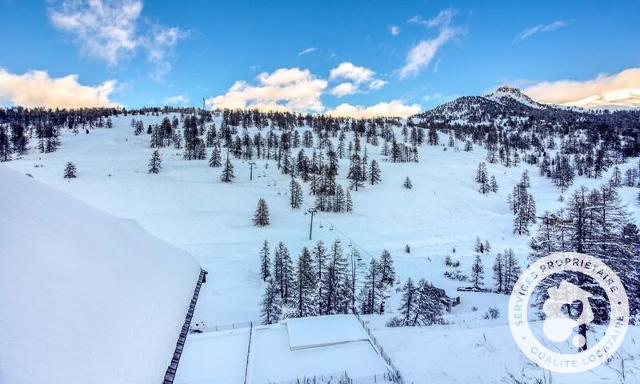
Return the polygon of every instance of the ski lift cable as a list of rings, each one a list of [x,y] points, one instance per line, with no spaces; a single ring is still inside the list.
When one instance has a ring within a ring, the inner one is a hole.
[[[321,213],[319,210],[316,214],[321,219],[332,225],[334,229],[350,242],[350,246],[355,248],[360,251],[372,258],[376,258],[374,256],[358,243],[349,236],[343,231],[334,223]],[[275,187],[277,185],[277,181],[271,175],[267,174],[265,176],[273,181]],[[302,201],[302,205],[307,209],[315,208]],[[280,189],[278,186],[278,190]]]

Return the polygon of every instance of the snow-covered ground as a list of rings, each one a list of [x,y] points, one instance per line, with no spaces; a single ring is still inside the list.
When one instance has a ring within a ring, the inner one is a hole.
[[[187,253],[152,236],[133,221],[112,216],[0,164],[0,378],[0,383],[61,383],[160,383],[171,360],[201,268]]]
[[[389,370],[384,361],[376,352],[368,340],[358,340],[337,344],[293,350],[289,347],[289,339],[285,323],[272,326],[257,328],[254,335],[255,341],[250,374],[251,382],[256,384],[260,383],[286,381],[317,375],[329,375],[346,372],[354,379],[378,374],[380,378]],[[324,332],[332,332],[329,328]]]
[[[512,169],[498,164],[487,164],[489,175],[495,175],[499,185],[498,193],[486,195],[479,194],[474,179],[478,163],[485,160],[486,152],[477,147],[471,153],[438,146],[421,146],[419,163],[391,163],[383,160],[378,147],[368,146],[368,155],[381,161],[382,183],[353,193],[354,212],[350,214],[317,214],[314,220],[313,241],[308,240],[309,216],[290,208],[286,194],[289,178],[279,173],[273,162],[258,160],[253,181],[249,181],[249,164],[232,158],[236,179],[231,185],[219,182],[220,169],[207,167],[207,160],[187,161],[182,159],[182,151],[171,148],[160,149],[163,169],[158,175],[147,175],[147,164],[151,154],[148,135],[134,136],[130,116],[114,118],[114,129],[99,129],[76,135],[64,132],[61,149],[48,155],[32,151],[22,159],[9,162],[9,166],[116,215],[135,219],[149,232],[193,255],[209,273],[208,283],[203,285],[193,322],[205,322],[208,326],[259,319],[259,303],[263,289],[258,270],[258,252],[265,239],[272,249],[280,240],[285,243],[295,258],[303,246],[311,247],[318,238],[330,242],[339,237],[345,247],[357,247],[365,260],[388,249],[393,256],[397,274],[400,280],[425,278],[451,293],[462,283],[444,278],[444,259],[448,255],[461,261],[461,273],[469,274],[476,237],[491,242],[492,252],[483,258],[487,284],[491,281],[490,269],[495,253],[511,247],[524,267],[529,249],[529,237],[512,235],[512,215],[507,204],[507,197],[525,169],[529,170],[532,192],[539,213],[556,210],[564,204],[557,200],[561,194],[548,178],[539,177],[538,169],[524,164]],[[433,338],[436,344],[457,337],[455,331],[466,332],[471,344],[460,345],[458,361],[473,360],[477,349],[472,345],[487,333],[485,323],[478,321],[489,307],[499,307],[502,319],[506,314],[506,296],[494,294],[462,293],[462,304],[447,318],[457,323],[448,327],[389,329],[382,326],[386,318],[379,318],[374,331],[385,346],[390,343],[389,353],[417,383],[428,377],[437,380],[437,368],[422,362],[407,362],[403,356],[414,355],[416,359],[428,353],[431,360],[446,358],[418,341]],[[252,225],[251,219],[259,197],[267,201],[271,214],[271,225],[259,229]],[[494,353],[494,360],[510,363],[510,371],[518,372],[526,364],[517,350],[512,348]],[[484,367],[475,363],[449,372],[449,382],[464,382]],[[637,189],[621,187],[621,194],[636,222],[638,218]],[[507,327],[491,327],[494,333],[487,337],[491,342],[502,341],[500,349],[512,341]],[[597,180],[577,177],[565,198],[578,186],[597,187],[607,179]],[[78,169],[78,178],[70,181],[61,178],[66,161],[73,161]],[[395,293],[386,305],[390,317],[397,308],[399,296]],[[338,179],[344,186],[347,162],[342,160]],[[413,190],[403,189],[402,184],[407,175],[412,179]],[[145,116],[145,124],[160,122],[162,116]],[[631,159],[621,170],[637,166],[637,159]],[[507,371],[499,367],[492,378],[503,377]],[[305,205],[312,206],[312,198],[305,193]],[[279,335],[266,335],[277,342]],[[405,253],[405,245],[410,245],[411,253]],[[491,348],[483,351],[491,358]]]
[[[182,354],[175,381],[176,384],[201,383],[232,384],[243,383],[244,379],[247,353],[249,340],[249,327],[229,331],[211,332],[199,334],[190,334]]]
[[[289,342],[289,346],[291,350],[310,348],[326,345],[337,344],[356,341],[368,340],[368,336],[365,330],[354,315],[330,315],[326,316],[322,316],[302,318],[292,318],[286,320]]]
[[[384,376],[390,369],[372,345],[363,327],[353,315],[333,315],[329,316],[289,319],[276,324],[231,330],[191,334],[184,350],[176,378],[176,384],[200,383],[233,384],[244,382],[245,369],[247,373],[247,383],[257,384],[268,383],[293,383],[296,379],[318,377],[336,377],[346,372],[351,378],[368,381],[370,376],[377,375],[377,382],[384,382]]]

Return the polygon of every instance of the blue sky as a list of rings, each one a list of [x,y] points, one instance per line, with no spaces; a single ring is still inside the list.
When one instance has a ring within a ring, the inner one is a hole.
[[[113,102],[130,107],[168,103],[200,105],[205,97],[209,106],[251,105],[326,112],[342,104],[352,108],[396,101],[395,108],[409,107],[424,110],[460,95],[483,94],[504,83],[527,88],[563,80],[586,83],[603,73],[613,77],[625,70],[640,68],[640,1],[622,1],[609,4],[599,1],[481,1],[442,2],[438,1],[273,1],[185,1],[179,2],[126,0],[85,2],[0,0],[0,31],[4,37],[0,57],[0,102],[7,104],[28,104],[85,103],[74,99],[86,97],[88,103]],[[27,90],[35,84],[47,84],[75,94],[62,97],[51,95],[39,100]],[[637,86],[635,72],[623,81],[626,88]],[[233,95],[227,93],[236,81],[244,81]],[[70,75],[78,75],[67,82],[55,81]],[[535,93],[541,100],[551,91]],[[345,62],[341,70],[331,77],[331,72]]]

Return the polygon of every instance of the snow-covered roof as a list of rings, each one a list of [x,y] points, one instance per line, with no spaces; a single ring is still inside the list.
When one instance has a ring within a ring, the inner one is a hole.
[[[160,383],[172,356],[198,277],[200,266],[186,253],[153,237],[133,221],[114,217],[6,167],[0,166],[0,331],[0,383]]]
[[[289,341],[289,345],[291,350],[315,347],[357,341],[368,340],[368,335],[362,326],[354,315],[327,315],[321,316],[298,318],[291,318],[286,320]]]

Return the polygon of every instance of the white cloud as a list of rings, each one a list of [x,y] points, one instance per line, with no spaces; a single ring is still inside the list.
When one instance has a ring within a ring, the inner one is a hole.
[[[530,28],[524,30],[515,37],[515,41],[523,40],[534,35],[539,33],[550,32],[557,30],[570,24],[569,22],[558,20],[547,24],[540,24]]]
[[[74,34],[78,42],[89,55],[97,57],[112,65],[117,64],[120,59],[135,50],[138,45],[138,39],[136,35],[136,28],[137,20],[141,13],[143,6],[141,1],[123,1],[110,4],[106,4],[99,0],[85,3],[74,1],[65,1],[60,8],[50,10],[49,15],[54,26],[59,29]]]
[[[364,84],[368,84],[368,88],[374,90],[379,89],[388,83],[383,80],[374,78],[375,72],[367,67],[357,66],[349,62],[342,62],[335,68],[331,69],[329,79],[332,80],[345,79],[350,81],[346,82],[343,82],[334,87],[330,92],[335,96],[340,97],[356,93],[360,91],[360,86]]]
[[[142,43],[147,52],[147,57],[149,61],[155,64],[156,68],[150,75],[155,81],[161,81],[166,74],[171,71],[171,64],[168,58],[179,40],[187,36],[186,32],[182,31],[176,27],[164,29],[158,28],[152,33],[150,37],[146,37],[142,39]]]
[[[568,80],[563,80],[552,82],[542,82],[526,88],[523,92],[535,100],[544,103],[574,105],[592,108],[609,106],[630,107],[640,107],[640,68],[629,68],[613,75],[601,74],[594,79],[582,81]]]
[[[373,90],[376,90],[381,88],[387,84],[388,84],[388,82],[384,80],[378,79],[376,79],[369,83],[369,88]]]
[[[282,68],[270,73],[264,72],[258,75],[256,85],[250,85],[243,81],[236,81],[224,95],[214,96],[205,102],[215,109],[257,108],[263,110],[286,110],[300,112],[321,112],[325,109],[320,98],[327,85],[326,81],[315,77],[309,70],[302,70],[298,68]]]
[[[17,106],[30,107],[64,108],[85,107],[100,107],[119,106],[108,98],[115,89],[116,82],[112,80],[106,81],[96,86],[81,85],[78,81],[78,75],[73,74],[58,78],[51,78],[46,71],[31,71],[20,75],[10,73],[0,68],[0,102],[9,102]]]
[[[190,100],[189,100],[188,96],[184,95],[185,94],[181,94],[179,95],[171,96],[166,98],[163,100],[163,104],[171,106],[176,105],[181,105],[188,104]]]
[[[390,25],[389,28],[389,32],[392,36],[396,36],[400,34],[401,31],[399,26],[395,25]]]
[[[154,79],[159,79],[170,70],[171,66],[167,58],[179,39],[185,37],[186,33],[176,27],[165,29],[155,26],[147,31],[143,31],[139,21],[143,8],[143,3],[139,0],[116,0],[112,1],[94,0],[69,0],[63,2],[60,6],[49,10],[49,17],[55,27],[72,35],[85,54],[103,60],[109,65],[116,65],[124,58],[134,55],[138,49],[143,49],[149,61],[156,65],[156,70],[152,75]]]
[[[341,97],[352,94],[356,93],[358,90],[358,86],[357,86],[350,82],[343,82],[332,88],[331,93],[333,95],[337,97]]]
[[[441,26],[448,26],[455,15],[456,15],[457,11],[451,8],[446,8],[448,9],[441,10],[438,15],[430,19],[426,20],[422,19],[421,15],[415,15],[407,21],[410,23],[417,24],[426,26],[431,28]]]
[[[349,62],[342,62],[335,68],[331,69],[330,74],[330,79],[333,80],[340,78],[347,79],[359,84],[365,82],[372,80],[372,79],[375,74],[375,72],[365,67],[355,65]]]
[[[460,33],[459,29],[450,27],[451,20],[456,14],[455,10],[449,8],[441,11],[438,15],[431,19],[427,20],[422,19],[419,15],[415,16],[408,20],[409,23],[424,25],[430,28],[439,27],[439,31],[437,36],[431,39],[426,39],[421,41],[409,50],[405,59],[405,64],[400,70],[400,77],[405,78],[411,75],[416,75],[432,61],[441,47]]]
[[[298,56],[301,56],[315,52],[318,49],[315,47],[309,47],[303,50],[298,53]]]
[[[405,118],[420,112],[421,108],[418,104],[406,105],[398,100],[393,100],[389,102],[382,102],[368,107],[356,105],[356,106],[345,103],[338,106],[334,109],[326,112],[326,114],[334,116],[360,118],[368,118],[384,116],[402,117]]]
[[[435,38],[431,39],[422,40],[408,52],[404,65],[400,70],[400,77],[405,78],[409,76],[418,74],[423,68],[427,67],[436,55],[439,49],[450,40],[457,35],[458,30],[447,27],[443,27]]]

